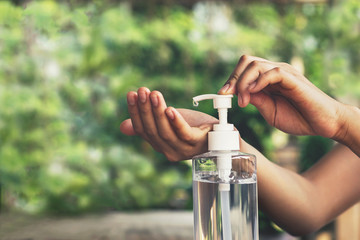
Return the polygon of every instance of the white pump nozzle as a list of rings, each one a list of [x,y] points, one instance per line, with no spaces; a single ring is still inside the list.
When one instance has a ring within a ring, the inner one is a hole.
[[[202,94],[204,95],[200,95],[193,98],[194,104],[194,106],[198,106],[200,104],[197,102],[204,100],[213,100],[214,107],[215,109],[222,108],[231,108],[231,97],[232,99],[233,95],[226,95],[208,94]]]
[[[231,101],[233,96],[231,95],[203,94],[205,95],[200,95],[193,98],[194,107],[200,104],[197,102],[204,100],[213,100],[213,107],[218,110],[219,120],[219,124],[214,124],[212,132],[209,132],[209,150],[220,150],[218,151],[227,150],[239,150],[239,136],[238,132],[234,130],[234,125],[227,122],[227,116],[228,108],[231,108],[232,103]]]
[[[203,94],[205,95],[200,95],[193,98],[193,102],[194,106],[198,106],[200,104],[197,102],[204,100],[213,100],[213,105],[214,109],[218,109],[219,115],[219,123],[220,125],[225,124],[227,124],[227,108],[231,108],[232,102],[231,104],[232,95],[227,95],[207,94]]]

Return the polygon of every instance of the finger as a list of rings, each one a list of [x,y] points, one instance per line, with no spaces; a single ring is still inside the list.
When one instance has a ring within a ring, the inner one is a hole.
[[[149,142],[154,149],[160,153],[161,149],[157,144],[157,143],[149,139],[146,133],[145,134],[145,129],[143,125],[143,122],[140,115],[138,107],[138,94],[135,92],[130,92],[127,94],[128,108],[131,118],[131,122],[134,132],[138,135],[139,135],[143,138],[148,142]]]
[[[147,88],[143,87],[138,90],[139,99],[138,104],[138,106],[140,115],[144,130],[147,139],[150,144],[159,152],[164,152],[168,153],[173,151],[172,147],[166,142],[162,140],[159,134],[158,130],[153,113],[151,104],[150,95],[150,90]]]
[[[132,91],[127,94],[127,97],[128,109],[131,119],[131,121],[134,132],[139,135],[144,137],[147,141],[145,134],[144,136],[144,130],[141,118],[139,112],[137,104],[138,100],[138,94],[135,92]]]
[[[257,57],[245,55],[244,55],[242,56],[241,56],[235,68],[224,85],[219,91],[218,94],[235,94],[237,93],[236,84],[241,76],[243,72],[246,68],[251,62],[256,60],[261,61],[267,61],[267,60]]]
[[[152,109],[149,97],[150,93],[149,89],[144,87],[140,87],[142,88],[139,88],[137,94],[138,94],[138,98],[137,105],[141,122],[143,127],[143,131],[147,138],[151,141],[158,140],[157,135],[158,137],[157,128],[152,112]]]
[[[252,60],[252,56],[242,55],[244,56],[241,56],[236,66],[226,82],[223,87],[222,87],[218,93],[221,94],[236,94],[236,89],[235,87],[236,83],[239,79],[242,73],[247,66]]]
[[[276,110],[276,106],[274,100],[266,93],[262,91],[259,92],[254,94],[251,94],[250,103],[255,106],[264,118],[269,124],[273,126],[275,123]]]
[[[236,87],[238,95],[238,106],[243,107],[247,106],[250,101],[250,95],[249,88],[252,87],[262,73],[266,71],[271,66],[267,62],[255,60],[249,64],[243,72],[239,80],[236,84]]]
[[[275,67],[267,71],[260,75],[256,81],[249,90],[251,93],[255,93],[260,91],[267,87],[267,86],[276,84],[282,82],[286,74],[280,67]],[[287,88],[284,86],[283,86],[283,87]]]
[[[142,87],[140,88],[139,88],[137,93],[138,95],[138,100],[137,105],[139,110],[139,114],[144,130],[144,132],[149,139],[154,138],[157,134],[157,129],[152,112],[152,109],[149,97],[150,91],[148,88]]]
[[[171,107],[170,107],[165,110],[166,114],[170,120],[172,126],[179,137],[186,142],[190,144],[195,144],[200,138],[204,137],[209,130],[211,130],[211,124],[205,124],[199,127],[191,128],[185,120],[177,110]]]
[[[157,91],[152,91],[154,92],[151,92],[150,96],[152,107],[153,114],[158,131],[159,134],[162,139],[169,144],[174,148],[178,148],[181,143],[175,133],[169,122],[169,120],[166,115],[165,111],[167,107],[164,99],[162,94],[161,93]]]
[[[274,94],[270,95],[262,91],[252,95],[252,100],[251,101],[258,109],[265,119],[270,125],[275,127],[285,132],[290,133],[301,135],[306,134],[313,131],[307,122],[304,118],[302,113],[295,107],[294,103],[290,101],[282,95]]]
[[[135,131],[134,130],[131,120],[132,119],[127,119],[123,121],[120,125],[120,131],[124,134],[130,136],[137,135]]]

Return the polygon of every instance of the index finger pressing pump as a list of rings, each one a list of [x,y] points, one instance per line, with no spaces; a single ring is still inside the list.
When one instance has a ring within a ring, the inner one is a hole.
[[[232,95],[227,95],[205,94],[193,98],[194,106],[198,106],[198,102],[204,100],[213,100],[213,107],[218,110],[219,119],[219,123],[213,125],[213,131],[208,132],[208,148],[209,152],[193,157],[192,161],[193,173],[193,197],[194,219],[194,240],[228,240],[232,239],[241,240],[258,240],[258,221],[257,186],[256,159],[254,155],[240,152],[239,133],[235,130],[233,124],[227,123],[227,117],[228,109],[231,108]]]

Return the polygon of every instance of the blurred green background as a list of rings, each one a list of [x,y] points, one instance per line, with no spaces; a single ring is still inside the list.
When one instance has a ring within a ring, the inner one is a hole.
[[[122,211],[163,208],[172,209],[192,209],[190,162],[171,163],[139,138],[123,136],[118,129],[121,121],[127,118],[126,92],[144,86],[161,91],[170,106],[192,109],[192,97],[203,93],[216,93],[227,79],[242,54],[250,54],[273,60],[291,63],[306,75],[312,82],[332,96],[354,103],[360,97],[360,4],[359,0],[324,1],[320,3],[302,3],[295,1],[224,1],[220,2],[182,1],[74,1],[0,1],[0,201],[1,211],[12,209],[33,213],[60,214],[75,214],[116,210]],[[269,127],[253,106],[243,109],[233,108],[229,117],[239,130],[243,138],[271,158],[278,145],[273,136],[275,131]],[[299,137],[295,140],[301,152],[301,170],[306,169],[330,148],[332,142],[318,137]],[[216,116],[210,104],[204,104],[198,109]]]

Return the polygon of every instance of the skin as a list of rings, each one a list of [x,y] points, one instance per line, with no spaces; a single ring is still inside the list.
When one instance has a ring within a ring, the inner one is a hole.
[[[187,159],[199,153],[207,151],[207,132],[211,130],[213,124],[218,122],[217,118],[210,117],[206,114],[194,111],[182,109],[177,110],[171,107],[167,107],[164,99],[161,93],[157,91],[150,92],[148,88],[142,87],[136,92],[129,92],[127,95],[128,108],[131,119],[125,120],[120,126],[120,130],[127,135],[139,135],[151,144],[155,150],[164,154],[169,161],[177,161]]]
[[[250,103],[256,107],[269,124],[289,134],[302,135],[319,135],[327,138],[331,138],[348,146],[356,154],[360,156],[360,121],[354,120],[360,118],[360,110],[356,107],[343,104],[330,97],[315,86],[311,82],[298,72],[289,64],[273,62],[261,58],[243,55],[240,59],[233,72],[223,87],[218,94],[234,94],[238,95],[238,103],[240,107],[245,107]]]
[[[354,144],[350,144],[351,149],[341,144],[336,146],[314,166],[306,172],[299,174],[280,167],[267,159],[253,147],[240,138],[240,151],[256,154],[258,163],[258,178],[259,206],[274,222],[288,232],[294,235],[303,235],[314,231],[331,221],[342,212],[360,200],[360,189],[357,185],[360,181],[360,159],[356,154],[358,149]],[[344,105],[329,97],[314,86],[304,77],[287,64],[270,62],[266,60],[254,57],[243,56],[225,85],[218,93],[222,94],[237,93],[240,107],[244,107],[249,103],[256,106],[268,123],[290,134],[313,135],[319,135],[340,140],[345,143],[351,139],[357,139],[357,135],[345,130],[357,126],[348,123],[357,113],[356,108]],[[206,114],[185,109],[175,109],[167,106],[160,92],[147,89],[143,87],[136,92],[129,92],[127,98],[129,111],[131,118],[124,121],[120,126],[120,130],[127,135],[139,135],[147,141],[158,151],[162,153],[171,161],[176,161],[188,159],[207,150],[207,133],[218,120]]]

